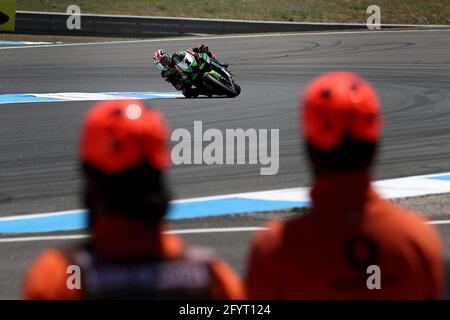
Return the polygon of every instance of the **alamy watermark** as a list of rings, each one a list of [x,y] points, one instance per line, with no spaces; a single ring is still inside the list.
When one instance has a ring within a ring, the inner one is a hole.
[[[367,267],[366,273],[370,275],[367,279],[366,284],[366,285],[369,290],[373,290],[375,289],[380,290],[381,288],[381,268],[377,265],[371,265]]]
[[[81,268],[77,265],[71,265],[67,267],[66,272],[69,275],[66,281],[66,285],[69,290],[81,290]]]
[[[68,20],[67,18],[66,25],[68,30],[80,30],[81,28],[81,10],[79,6],[77,5],[70,5],[67,9],[66,13],[69,15]]]
[[[370,15],[367,20],[366,24],[368,29],[371,30],[380,30],[381,28],[381,8],[377,5],[371,5],[367,8],[366,13]]]
[[[194,126],[193,133],[186,129],[180,128],[173,131],[171,135],[171,141],[176,143],[171,152],[171,157],[173,165],[199,165],[203,164],[212,165],[245,165],[260,165],[260,175],[274,175],[278,173],[279,167],[279,129],[237,129],[227,129],[223,131],[213,128],[203,131],[203,125],[202,121],[194,121]]]

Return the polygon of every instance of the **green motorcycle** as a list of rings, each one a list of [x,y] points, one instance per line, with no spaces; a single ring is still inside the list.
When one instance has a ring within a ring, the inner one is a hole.
[[[240,86],[235,82],[233,74],[228,69],[209,57],[207,53],[195,53],[188,49],[184,51],[181,51],[174,57],[175,67],[183,81],[189,85],[194,86],[196,89],[193,94],[189,94],[189,97],[196,96],[203,94],[210,97],[214,95],[233,97],[239,96],[241,90]]]

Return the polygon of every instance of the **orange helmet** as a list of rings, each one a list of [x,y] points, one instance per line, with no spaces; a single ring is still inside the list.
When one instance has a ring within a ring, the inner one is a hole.
[[[305,90],[301,115],[303,124],[303,130],[306,140],[316,148],[323,151],[330,151],[338,147],[346,136],[357,141],[372,142],[377,142],[380,137],[382,125],[380,101],[372,86],[364,79],[350,72],[334,72],[322,75],[311,82]]]
[[[169,152],[166,144],[168,132],[165,122],[160,112],[146,109],[142,101],[132,100],[114,100],[101,102],[94,106],[88,113],[83,125],[81,140],[81,160],[85,163],[94,167],[106,174],[118,174],[142,163],[146,162],[156,169],[163,170],[169,166]]]

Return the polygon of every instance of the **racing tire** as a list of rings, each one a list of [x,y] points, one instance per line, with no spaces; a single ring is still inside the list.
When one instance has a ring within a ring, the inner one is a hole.
[[[229,97],[236,97],[239,93],[234,90],[231,88],[225,85],[212,76],[208,74],[205,78],[205,80],[209,82],[213,87],[218,89],[219,92],[224,94]]]
[[[200,94],[196,91],[194,90],[183,90],[182,92],[185,97],[188,98],[197,98],[199,95]]]
[[[235,96],[237,96],[241,93],[241,89],[240,85],[239,85],[235,83],[236,84],[234,84],[237,95]]]

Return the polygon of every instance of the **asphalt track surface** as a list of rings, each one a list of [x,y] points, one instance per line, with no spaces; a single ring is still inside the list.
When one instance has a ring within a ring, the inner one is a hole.
[[[259,165],[210,166],[188,165],[172,167],[168,177],[175,198],[183,198],[304,186],[310,183],[310,172],[302,150],[299,135],[298,112],[299,92],[314,77],[323,72],[342,69],[357,72],[369,79],[380,93],[384,108],[386,127],[375,176],[379,179],[450,171],[450,129],[449,89],[450,81],[450,31],[372,32],[211,39],[66,46],[0,50],[0,94],[13,93],[150,91],[174,91],[151,66],[151,53],[160,46],[172,51],[206,42],[222,62],[228,63],[242,88],[242,94],[234,99],[215,98],[156,100],[149,103],[161,109],[172,128],[192,129],[194,120],[202,120],[204,128],[232,128],[280,129],[280,171],[275,176],[259,176]],[[0,216],[81,208],[78,193],[81,187],[77,160],[78,136],[81,120],[93,102],[65,102],[0,105]],[[44,242],[4,243],[0,244],[0,298],[17,298],[23,270],[42,247],[68,245],[69,241]],[[211,245],[242,274],[250,232],[224,234],[204,234],[184,236],[191,243]],[[243,216],[177,222],[171,225],[173,229],[233,226],[256,226],[268,217]],[[446,255],[450,255],[449,225],[440,225],[439,229],[446,244]],[[448,218],[449,209],[439,212],[427,212],[438,218]],[[448,201],[445,196],[435,198],[437,202]]]

